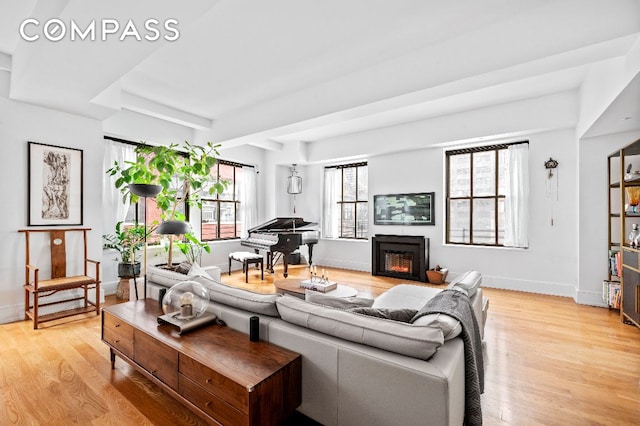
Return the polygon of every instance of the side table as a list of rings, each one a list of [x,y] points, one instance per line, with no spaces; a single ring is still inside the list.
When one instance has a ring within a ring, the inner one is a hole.
[[[102,310],[102,340],[109,346],[112,369],[118,356],[206,421],[215,424],[252,425],[279,425],[301,404],[301,355],[264,341],[250,342],[249,336],[225,326],[212,325],[181,335],[170,325],[158,325],[157,317],[161,312],[156,300],[146,299],[109,306]]]

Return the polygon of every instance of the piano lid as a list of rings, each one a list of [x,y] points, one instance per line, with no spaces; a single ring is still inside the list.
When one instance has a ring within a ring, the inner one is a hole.
[[[308,222],[299,217],[278,217],[252,228],[248,230],[249,233],[258,232],[285,232],[297,230],[310,230],[318,224],[316,223]]]

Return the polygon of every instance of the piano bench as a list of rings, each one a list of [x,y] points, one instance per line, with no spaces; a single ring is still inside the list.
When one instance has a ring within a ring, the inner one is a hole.
[[[260,266],[261,274],[261,279],[264,280],[264,270],[263,257],[259,254],[248,252],[233,252],[229,254],[229,276],[231,273],[231,264],[232,260],[237,261],[242,263],[243,267],[243,273],[245,273],[245,282],[248,283],[248,272],[250,264],[255,264]]]

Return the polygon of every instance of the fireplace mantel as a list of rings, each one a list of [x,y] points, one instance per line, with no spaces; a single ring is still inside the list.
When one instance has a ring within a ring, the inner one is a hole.
[[[372,239],[372,275],[377,276],[385,276],[423,282],[427,282],[426,272],[429,267],[429,239],[422,236],[396,235],[376,234]],[[407,271],[397,270],[388,267],[388,263],[389,256],[398,257],[402,266],[410,265]]]

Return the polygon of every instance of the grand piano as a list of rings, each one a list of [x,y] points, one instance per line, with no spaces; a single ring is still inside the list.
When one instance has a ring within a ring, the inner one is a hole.
[[[241,240],[241,245],[254,248],[257,254],[261,250],[267,251],[267,269],[273,273],[273,267],[280,257],[282,257],[284,266],[284,277],[288,277],[288,256],[302,245],[307,244],[309,251],[309,264],[312,264],[312,258],[313,246],[318,242],[319,234],[316,223],[309,222],[297,217],[278,217],[248,230],[249,234],[247,238]]]

